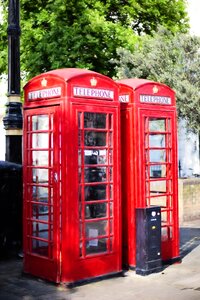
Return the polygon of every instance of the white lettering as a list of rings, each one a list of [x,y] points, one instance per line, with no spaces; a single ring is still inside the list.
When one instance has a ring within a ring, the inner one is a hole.
[[[119,102],[126,103],[130,102],[129,101],[129,95],[120,95],[119,98]]]
[[[73,87],[73,95],[77,97],[89,97],[96,98],[109,99],[113,100],[114,98],[114,91],[110,90],[98,89],[87,88],[79,87]]]
[[[45,98],[53,98],[61,96],[61,87],[53,87],[55,88],[46,89],[42,90],[34,91],[28,93],[28,100],[42,99]]]
[[[170,105],[171,103],[171,98],[169,97],[161,96],[145,95],[140,95],[140,102],[143,103],[161,104],[162,105]]]

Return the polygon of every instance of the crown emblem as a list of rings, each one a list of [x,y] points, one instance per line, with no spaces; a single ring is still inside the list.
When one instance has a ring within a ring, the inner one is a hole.
[[[155,84],[153,88],[153,92],[155,95],[158,91],[158,88]]]
[[[92,86],[96,86],[97,84],[97,79],[93,77],[90,81],[91,85]]]
[[[41,82],[41,85],[44,87],[48,86],[47,85],[47,81],[44,77]]]

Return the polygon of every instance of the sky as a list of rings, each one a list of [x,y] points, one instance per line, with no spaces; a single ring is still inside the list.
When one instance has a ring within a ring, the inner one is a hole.
[[[190,24],[191,28],[190,30],[191,34],[192,34],[200,36],[200,0],[188,0],[188,13],[190,20]]]

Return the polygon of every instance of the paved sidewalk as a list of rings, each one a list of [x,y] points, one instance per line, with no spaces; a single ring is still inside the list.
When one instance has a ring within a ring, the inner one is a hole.
[[[169,266],[161,272],[145,276],[136,275],[134,271],[128,271],[124,277],[113,278],[70,288],[50,283],[28,276],[22,274],[22,259],[13,259],[0,261],[0,300],[51,300],[129,300],[139,299],[140,300],[167,300],[171,299],[178,300],[200,300],[200,220],[196,227],[191,225],[181,228],[181,251],[183,258],[182,263]]]

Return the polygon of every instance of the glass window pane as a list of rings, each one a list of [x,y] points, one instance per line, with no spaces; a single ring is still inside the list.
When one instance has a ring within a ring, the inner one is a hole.
[[[32,148],[36,149],[43,148],[48,148],[49,146],[49,134],[47,133],[39,133],[37,134],[32,134]]]
[[[98,157],[99,153],[99,151],[95,149],[86,149],[88,150],[84,150],[84,160],[85,164],[97,164]]]
[[[104,148],[103,150],[99,150],[99,153],[97,161],[98,164],[106,164],[107,162],[107,152]]]
[[[85,182],[99,182],[106,181],[106,167],[101,167],[97,168],[85,168],[84,173],[85,171]]]
[[[85,131],[84,136],[85,146],[105,146],[106,144],[106,132]]]
[[[32,130],[48,130],[49,128],[49,116],[47,115],[35,115],[37,116],[32,116]]]
[[[85,191],[85,201],[96,200],[106,200],[106,185],[100,184],[102,185],[87,186],[86,185],[84,189]]]
[[[161,193],[166,193],[166,180],[161,180],[163,181],[154,181],[150,182],[150,189],[151,195],[155,195]]]
[[[35,166],[48,166],[49,164],[49,152],[47,151],[32,151],[32,165]]]
[[[97,236],[107,235],[108,231],[107,228],[108,230],[108,221],[106,220],[102,221],[98,221],[94,222],[86,223],[86,237],[88,238],[99,237]]]
[[[149,153],[149,162],[165,162],[166,160],[166,150],[150,150]]]
[[[106,128],[106,114],[100,113],[93,113],[85,112],[84,115],[84,128]]]
[[[110,199],[113,199],[113,185],[111,183],[110,188]]]
[[[156,197],[150,198],[150,205],[153,206],[157,206],[166,207],[167,205],[167,196],[162,196],[160,197]]]
[[[109,147],[112,147],[113,145],[113,134],[111,131],[109,134]]]
[[[149,121],[149,131],[165,131],[165,119],[154,118],[150,118]]]
[[[48,240],[49,236],[49,224],[45,224],[37,222],[33,222],[32,225],[32,235],[39,238],[43,238]]]
[[[84,160],[85,164],[106,164],[107,162],[107,151],[105,149],[101,150],[95,149],[86,149],[88,150],[84,150]]]
[[[44,221],[49,221],[49,212],[50,214],[49,210],[50,208],[48,206],[42,205],[33,204],[32,207],[32,216],[35,220],[36,219]],[[53,210],[52,208],[51,210]]]
[[[48,188],[42,187],[33,186],[32,195],[32,197],[33,201],[38,202],[48,203],[49,194],[48,192]]]
[[[32,239],[32,252],[39,255],[44,256],[46,256],[47,258],[48,254],[48,246],[49,246],[48,242],[46,242],[38,240]]]
[[[110,202],[110,217],[114,216],[113,215],[113,204],[114,203]]]
[[[38,183],[47,184],[48,182],[48,169],[32,169],[32,175],[33,181],[34,183]]]
[[[150,134],[149,137],[149,147],[163,147],[161,148],[165,147],[165,136],[164,134],[154,135]]]
[[[88,241],[86,247],[86,253],[87,255],[92,254],[106,252],[107,250],[107,243],[108,239],[106,238],[100,238],[102,239],[98,239],[90,240]]]
[[[154,166],[150,166],[150,177],[153,178],[157,178],[161,177],[162,178],[166,177],[166,165],[152,165]]]
[[[102,203],[98,204],[87,204],[85,207],[85,217],[86,219],[97,218],[102,218],[107,216],[107,204],[105,203]]]

